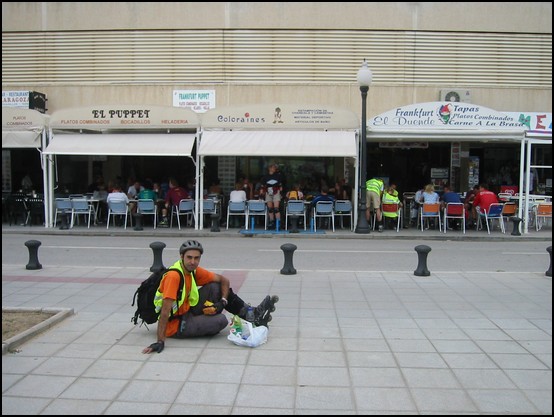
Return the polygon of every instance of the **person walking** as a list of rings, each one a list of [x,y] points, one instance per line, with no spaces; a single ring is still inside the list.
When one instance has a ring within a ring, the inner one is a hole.
[[[280,203],[282,199],[282,193],[284,178],[276,163],[271,163],[268,168],[268,173],[263,177],[261,182],[264,188],[265,194],[265,200],[267,204],[269,219],[268,229],[274,229],[276,220],[280,221],[281,216],[280,211]]]

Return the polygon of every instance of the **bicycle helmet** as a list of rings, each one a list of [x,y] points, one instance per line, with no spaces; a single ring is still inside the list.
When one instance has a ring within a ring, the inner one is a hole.
[[[198,241],[194,240],[188,240],[182,244],[179,251],[182,256],[187,250],[193,250],[191,249],[199,250],[202,255],[203,253],[203,248],[201,244]]]

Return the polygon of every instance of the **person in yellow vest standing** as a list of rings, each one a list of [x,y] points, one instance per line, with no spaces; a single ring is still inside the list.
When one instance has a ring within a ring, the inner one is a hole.
[[[383,231],[382,215],[381,208],[381,196],[384,190],[384,183],[382,179],[378,178],[372,178],[366,182],[366,204],[367,208],[366,215],[368,222],[370,222],[371,214],[371,210],[374,209],[376,213],[376,221],[378,224],[378,231],[381,232]]]

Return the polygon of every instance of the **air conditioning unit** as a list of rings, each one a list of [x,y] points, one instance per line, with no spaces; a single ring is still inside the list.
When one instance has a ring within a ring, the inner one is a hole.
[[[440,89],[440,101],[453,102],[458,102],[471,103],[471,95],[470,90],[450,89]]]

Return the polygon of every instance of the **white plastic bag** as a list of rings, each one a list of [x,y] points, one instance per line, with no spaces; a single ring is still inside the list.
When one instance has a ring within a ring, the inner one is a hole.
[[[267,341],[268,331],[268,327],[264,326],[255,326],[250,322],[246,321],[235,315],[232,320],[230,332],[227,339],[239,346],[251,347],[255,347],[259,346]]]

